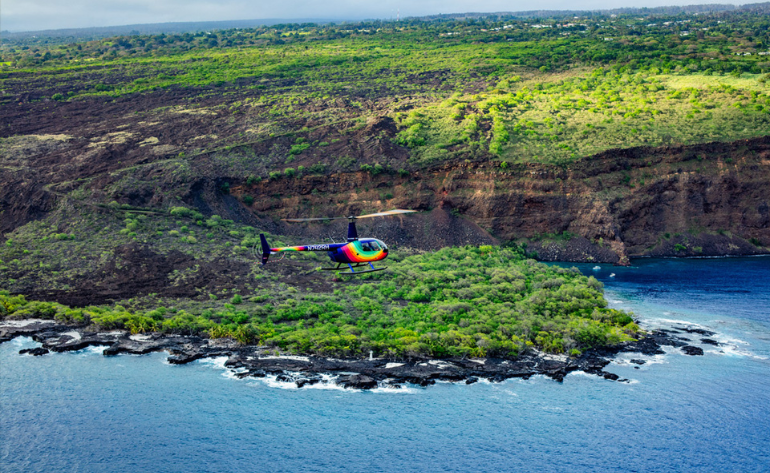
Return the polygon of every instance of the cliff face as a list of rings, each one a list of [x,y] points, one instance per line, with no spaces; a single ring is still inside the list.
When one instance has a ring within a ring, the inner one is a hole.
[[[121,157],[89,164],[88,143],[76,148],[77,140],[57,140],[55,136],[46,140],[42,151],[21,142],[21,152],[5,152],[5,166],[0,168],[0,239],[27,222],[41,218],[70,198],[102,205],[111,201],[149,208],[183,204],[209,215],[216,214],[279,234],[294,235],[310,241],[344,236],[344,221],[328,225],[286,225],[280,218],[358,214],[398,207],[422,210],[422,214],[400,218],[367,220],[360,223],[360,234],[375,236],[395,244],[429,250],[449,245],[523,243],[542,260],[583,261],[626,263],[629,257],[744,255],[770,253],[770,137],[727,143],[714,143],[683,147],[639,148],[609,151],[564,167],[529,164],[502,169],[497,161],[458,162],[404,174],[353,172],[272,178],[249,184],[243,172],[236,173],[206,155],[182,162],[150,156]]]
[[[504,170],[491,163],[464,163],[400,177],[389,175],[371,176],[361,172],[324,177],[316,176],[268,181],[252,186],[234,186],[233,194],[255,196],[254,212],[274,217],[346,214],[396,207],[433,211],[417,219],[377,224],[378,230],[411,246],[430,248],[447,244],[481,243],[495,240],[524,242],[544,260],[626,262],[629,257],[742,255],[767,253],[770,245],[770,136],[760,139],[682,147],[650,148],[610,151],[565,168],[531,164]],[[319,231],[317,226],[285,231],[311,235]]]

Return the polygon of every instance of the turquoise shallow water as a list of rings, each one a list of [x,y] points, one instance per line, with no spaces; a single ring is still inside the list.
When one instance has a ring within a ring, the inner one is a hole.
[[[63,471],[91,472],[118,471],[494,471],[770,471],[770,258],[735,259],[637,261],[633,268],[579,266],[605,282],[610,305],[635,312],[646,326],[698,325],[716,332],[722,347],[703,345],[705,356],[687,357],[674,350],[657,357],[623,356],[607,369],[632,380],[631,384],[613,382],[579,373],[570,374],[562,384],[541,377],[467,386],[445,383],[427,388],[412,387],[402,391],[355,392],[336,389],[297,389],[269,380],[237,380],[227,375],[220,358],[175,367],[164,363],[165,355],[102,357],[99,349],[40,357],[18,356],[18,350],[35,344],[25,338],[0,345],[0,470],[4,472]],[[632,357],[649,361],[639,369],[627,362]],[[701,337],[689,335],[696,345]]]

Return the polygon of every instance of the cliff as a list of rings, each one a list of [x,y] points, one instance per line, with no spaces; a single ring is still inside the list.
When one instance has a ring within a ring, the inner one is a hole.
[[[586,261],[625,263],[631,257],[654,256],[705,256],[766,254],[770,245],[770,136],[759,139],[681,147],[641,148],[609,151],[564,167],[530,164],[502,170],[494,162],[460,163],[402,176],[387,174],[372,176],[364,172],[271,180],[254,185],[238,184],[231,190],[236,197],[254,196],[251,208],[256,214],[274,217],[355,214],[366,210],[396,207],[432,211],[421,218],[375,224],[376,234],[392,238],[406,245],[426,249],[455,244],[514,241],[525,244],[543,260]],[[310,236],[322,233],[317,226],[285,231]],[[200,200],[198,196],[191,195],[190,201]]]

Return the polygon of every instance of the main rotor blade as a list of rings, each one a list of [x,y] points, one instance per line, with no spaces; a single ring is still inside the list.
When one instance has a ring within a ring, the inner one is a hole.
[[[338,217],[307,218],[293,218],[281,219],[282,221],[291,222],[325,221],[341,219],[356,219],[378,217],[382,217],[402,214],[409,213],[414,213],[417,211],[411,210],[394,209],[387,211],[364,215],[360,216]]]
[[[381,212],[354,217],[352,217],[356,219],[376,217],[381,217],[401,214],[410,213],[414,213],[417,211],[411,210],[407,210],[396,209],[392,210]]]
[[[285,219],[281,219],[282,221],[291,222],[295,222],[316,221],[325,221],[339,219],[345,219],[348,217],[327,217],[323,218],[297,218]]]

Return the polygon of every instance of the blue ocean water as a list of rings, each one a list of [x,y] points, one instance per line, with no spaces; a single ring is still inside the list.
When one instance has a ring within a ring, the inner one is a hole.
[[[165,355],[102,357],[99,349],[37,357],[17,355],[19,349],[36,345],[29,339],[19,339],[0,345],[0,472],[117,472],[140,471],[174,472],[331,471],[570,471],[701,471],[770,472],[770,258],[695,260],[640,260],[631,268],[579,266],[605,283],[610,305],[635,312],[646,327],[691,325],[713,330],[721,347],[703,345],[705,356],[684,356],[675,349],[657,357],[623,356],[607,369],[633,381],[629,385],[573,372],[561,384],[545,378],[467,385],[446,383],[426,388],[412,387],[399,391],[358,392],[331,388],[295,389],[272,380],[237,380],[227,374],[220,358],[177,367],[164,363]],[[627,360],[642,357],[649,362],[636,369]],[[696,345],[701,336],[688,334]]]

